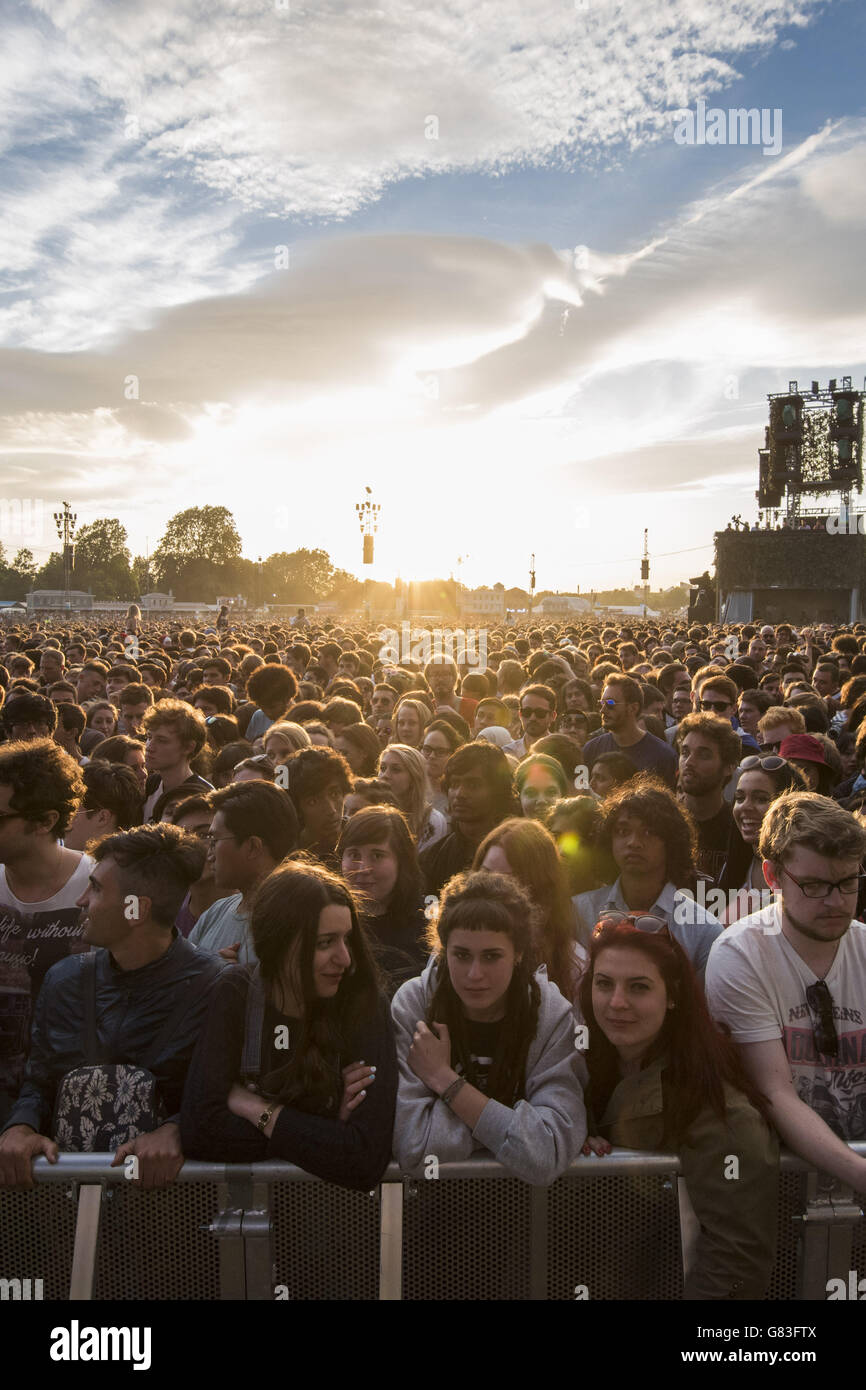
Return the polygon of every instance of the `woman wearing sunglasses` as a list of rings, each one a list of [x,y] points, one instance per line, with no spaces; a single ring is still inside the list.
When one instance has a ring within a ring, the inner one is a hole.
[[[732,812],[734,823],[729,844],[727,860],[721,873],[718,886],[728,894],[728,906],[719,916],[726,926],[766,905],[770,892],[763,873],[762,860],[758,848],[763,820],[772,803],[787,790],[807,790],[805,779],[798,769],[781,756],[774,755],[748,755],[739,765]]]
[[[587,1102],[590,1133],[583,1152],[604,1156],[615,1146],[647,1151],[675,1151],[699,1228],[686,1261],[684,1298],[694,1300],[760,1299],[765,1295],[775,1256],[778,1143],[766,1119],[766,1102],[746,1078],[735,1044],[714,1026],[687,956],[662,923],[644,915],[610,912],[601,917],[591,939],[589,964],[580,984],[579,1004],[589,1033]],[[657,1261],[657,1251],[649,1230],[645,1242],[648,1298]]]

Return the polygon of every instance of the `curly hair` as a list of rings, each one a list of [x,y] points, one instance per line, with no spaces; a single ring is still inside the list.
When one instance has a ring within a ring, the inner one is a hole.
[[[624,815],[635,817],[649,830],[664,841],[666,881],[675,883],[677,888],[696,890],[697,829],[691,815],[678,803],[673,793],[651,773],[643,773],[613,790],[602,804],[603,818],[598,839],[599,848],[612,853],[612,838],[618,819]]]
[[[0,782],[12,787],[9,809],[33,824],[41,822],[48,813],[57,812],[57,819],[50,831],[56,841],[64,836],[79,804],[85,794],[85,784],[78,763],[51,739],[38,739],[27,742],[11,742],[0,747]]]

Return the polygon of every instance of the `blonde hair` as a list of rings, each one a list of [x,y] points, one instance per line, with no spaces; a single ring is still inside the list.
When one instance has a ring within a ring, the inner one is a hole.
[[[773,802],[766,813],[761,828],[759,850],[762,858],[778,865],[783,863],[787,855],[800,846],[810,849],[817,854],[836,859],[855,858],[862,860],[866,851],[866,831],[851,813],[829,798],[813,792],[785,792]]]
[[[292,752],[311,746],[311,741],[307,732],[301,725],[290,721],[279,721],[268,728],[262,738],[263,747],[266,751],[268,738],[276,734],[283,738],[289,745]]]
[[[798,709],[785,706],[776,705],[770,707],[758,722],[758,731],[762,734],[782,725],[788,725],[792,734],[801,734],[806,732],[805,719]]]
[[[382,752],[380,759],[387,754],[395,754],[410,777],[410,786],[406,805],[401,807],[416,840],[420,837],[429,816],[430,804],[430,792],[424,758],[416,749],[404,744],[389,744]]]

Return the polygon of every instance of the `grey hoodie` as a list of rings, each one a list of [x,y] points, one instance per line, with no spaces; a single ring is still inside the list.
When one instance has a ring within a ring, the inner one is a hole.
[[[430,961],[421,976],[409,980],[398,990],[392,1002],[399,1067],[399,1084],[394,1140],[395,1159],[405,1174],[423,1176],[426,1156],[435,1156],[440,1163],[466,1160],[476,1150],[487,1149],[511,1175],[538,1186],[551,1184],[580,1152],[587,1133],[583,1088],[587,1076],[584,1058],[575,1046],[575,1020],[571,1005],[548,979],[544,965],[535,973],[541,993],[537,1030],[528,1052],[525,1097],[512,1108],[492,1099],[488,1101],[473,1131],[414,1074],[406,1060],[418,1020],[425,1020],[436,982],[435,960]]]

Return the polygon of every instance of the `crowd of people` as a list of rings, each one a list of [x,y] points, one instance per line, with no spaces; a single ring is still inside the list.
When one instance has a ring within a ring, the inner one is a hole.
[[[677,1151],[700,1231],[685,1283],[690,1299],[761,1298],[775,1258],[779,1140],[831,1179],[866,1192],[866,1162],[846,1142],[866,1138],[866,627],[663,624],[515,626],[487,630],[487,667],[458,668],[454,661],[383,663],[382,631],[350,622],[233,625],[225,611],[214,629],[147,623],[133,609],[120,629],[89,620],[12,626],[0,634],[0,1185],[30,1186],[33,1159],[70,1150],[135,1155],[137,1181],[150,1188],[174,1181],[185,1158],[242,1163],[280,1157],[345,1188],[370,1190],[393,1157],[407,1175],[484,1151],[522,1181],[550,1185],[580,1153],[667,1148]]]

